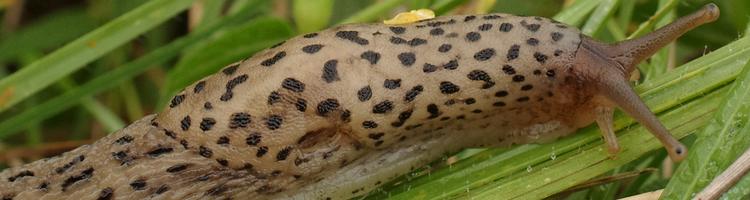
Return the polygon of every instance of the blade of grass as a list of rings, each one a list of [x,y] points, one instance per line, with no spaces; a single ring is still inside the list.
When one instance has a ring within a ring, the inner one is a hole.
[[[432,173],[429,177],[420,177],[415,180],[424,179],[432,179],[425,184],[415,186],[408,183],[410,189],[399,194],[392,194],[392,198],[397,199],[401,198],[406,199],[417,196],[430,195],[434,197],[444,197],[462,192],[469,188],[483,185],[544,161],[562,153],[572,151],[592,142],[602,142],[594,126],[579,131],[585,134],[575,134],[557,141],[551,144],[537,145],[524,145],[513,149],[523,148],[521,152],[512,151],[514,155],[505,157],[503,150],[493,149],[488,150],[490,156],[497,159],[487,159],[487,163],[481,162],[472,162],[466,165],[457,165],[444,170],[452,170],[441,177],[440,171]],[[703,95],[733,80],[744,64],[746,57],[750,56],[750,37],[738,40],[712,53],[695,60],[677,69],[673,72],[636,87],[644,100],[654,112],[660,112],[682,104],[695,97]],[[621,112],[616,115],[615,127],[617,131],[633,123],[632,119],[624,117]],[[557,188],[561,190],[566,188]]]
[[[655,14],[646,21],[641,24],[636,31],[635,31],[626,39],[631,39],[642,36],[643,35],[647,33],[647,31],[652,30],[655,23],[655,22],[659,20],[665,15],[672,11],[674,8],[679,2],[678,0],[669,0],[666,4],[662,4],[665,6],[659,8]]]
[[[597,0],[576,0],[573,4],[563,10],[554,16],[553,19],[570,25],[576,26],[580,26],[586,18],[590,12],[591,12],[598,6],[601,1]]]
[[[375,20],[384,14],[388,11],[400,5],[406,1],[404,0],[383,0],[371,5],[364,9],[345,19],[337,23],[340,24],[361,23],[366,22],[370,22]]]
[[[436,0],[430,8],[434,11],[436,15],[443,15],[447,13],[460,5],[464,4],[468,0]]]
[[[296,27],[299,33],[307,33],[317,31],[327,27],[330,22],[331,17],[333,12],[333,0],[294,0],[292,5],[293,9],[293,15]]]
[[[24,111],[0,123],[0,139],[4,139],[18,132],[19,128],[26,124],[40,121],[64,110],[78,103],[82,98],[91,96],[100,92],[114,87],[127,80],[161,63],[173,58],[179,54],[181,50],[193,44],[206,39],[214,30],[240,23],[257,14],[259,12],[250,6],[245,10],[237,13],[236,15],[230,16],[209,27],[202,31],[193,32],[145,55],[126,65],[119,67],[59,96],[57,96],[30,109]]]
[[[0,112],[5,110],[82,67],[88,63],[168,19],[187,8],[193,0],[153,0],[135,9],[70,43],[39,60],[27,66],[5,78],[0,80]]]
[[[673,55],[675,48],[675,44],[671,43],[660,50],[655,54],[651,58],[649,64],[643,64],[640,69],[644,75],[642,79],[643,81],[647,81],[667,72],[670,64],[670,55]],[[676,17],[676,13],[674,9],[673,9],[656,22],[656,28],[661,27],[666,25],[673,21]],[[667,6],[668,0],[659,0],[659,8]]]
[[[600,2],[597,9],[592,14],[581,30],[585,35],[594,36],[601,28],[604,24],[604,22],[608,21],[612,15],[614,11],[620,3],[619,0],[605,0]]]

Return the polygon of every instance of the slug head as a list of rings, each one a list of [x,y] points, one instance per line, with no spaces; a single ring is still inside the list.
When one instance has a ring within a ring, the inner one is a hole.
[[[687,148],[669,134],[667,129],[663,126],[629,85],[628,78],[640,62],[648,58],[664,46],[673,41],[686,32],[700,25],[717,20],[719,13],[719,8],[714,4],[708,4],[698,11],[683,17],[649,34],[642,37],[613,44],[605,44],[588,37],[584,37],[573,61],[572,67],[581,80],[590,84],[602,100],[597,102],[596,119],[609,146],[610,152],[614,153],[619,150],[612,127],[612,107],[617,106],[647,128],[664,145],[673,161],[681,161],[687,154]]]

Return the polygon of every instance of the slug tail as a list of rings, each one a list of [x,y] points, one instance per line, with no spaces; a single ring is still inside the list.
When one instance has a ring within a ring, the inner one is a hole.
[[[719,9],[715,4],[711,3],[706,5],[701,9],[689,15],[682,17],[671,23],[653,32],[642,37],[624,41],[613,45],[613,49],[614,55],[609,55],[623,67],[622,71],[629,75],[635,68],[637,64],[651,56],[661,48],[675,40],[688,31],[695,28],[700,25],[715,21],[719,17],[720,13]]]

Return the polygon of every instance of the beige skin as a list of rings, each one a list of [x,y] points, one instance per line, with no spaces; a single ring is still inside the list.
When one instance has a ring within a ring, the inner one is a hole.
[[[627,78],[636,64],[685,32],[718,17],[718,8],[711,4],[702,9],[642,38],[611,45],[600,43],[582,35],[575,29],[540,17],[521,17],[504,14],[439,17],[431,20],[398,26],[378,24],[343,26],[295,38],[233,65],[188,87],[174,98],[169,107],[155,116],[149,116],[90,145],[81,147],[57,157],[6,170],[0,173],[0,196],[16,199],[196,199],[230,197],[243,199],[298,198],[342,199],[364,194],[380,184],[448,153],[469,147],[503,147],[515,144],[551,141],[597,120],[613,154],[619,149],[611,127],[613,107],[619,107],[643,124],[662,141],[673,159],[680,160],[686,155],[686,149],[668,133],[628,85]],[[451,44],[449,51],[443,44]]]

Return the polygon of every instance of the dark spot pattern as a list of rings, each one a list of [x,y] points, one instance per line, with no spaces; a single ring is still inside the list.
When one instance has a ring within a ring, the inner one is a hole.
[[[446,63],[442,66],[444,69],[453,70],[457,69],[459,67],[458,60],[453,59],[455,60],[450,60],[450,61]]]
[[[416,61],[416,57],[414,53],[410,52],[403,52],[405,53],[401,53],[397,56],[402,65],[407,66],[407,67],[413,65]]]
[[[251,146],[256,146],[260,143],[261,143],[262,138],[261,134],[257,133],[251,133],[246,139],[246,144],[250,145]]]
[[[483,49],[474,54],[473,58],[479,61],[484,61],[488,60],[494,56],[495,54],[495,50],[492,48],[487,48]]]
[[[287,78],[283,80],[282,85],[283,88],[290,90],[290,91],[299,93],[304,91],[305,89],[305,84],[296,79],[292,78]]]
[[[509,62],[510,61],[516,59],[519,57],[520,47],[520,45],[512,45],[509,49],[506,56]]]
[[[292,148],[290,147],[286,147],[284,148],[278,152],[278,153],[275,160],[280,161],[286,160],[289,155]]]
[[[338,100],[334,99],[327,99],[320,102],[317,107],[317,114],[320,116],[326,116],[331,112],[339,108],[340,104],[339,104]]]
[[[445,31],[441,28],[435,28],[431,30],[430,31],[430,35],[437,36],[443,35]]]
[[[368,100],[372,97],[372,90],[370,86],[367,86],[363,87],[359,90],[358,90],[357,94],[358,98],[361,102],[364,102]]]
[[[265,60],[261,62],[261,65],[264,66],[269,67],[273,65],[282,59],[286,56],[286,52],[285,51],[281,51],[281,52],[276,53],[273,57]]]
[[[307,107],[307,101],[304,99],[300,98],[296,101],[295,105],[296,109],[301,112],[305,112]]]
[[[205,81],[201,81],[199,82],[194,86],[193,91],[195,93],[200,93],[205,87],[206,82]]]
[[[513,29],[513,25],[509,23],[502,23],[499,28],[500,31],[505,32],[509,32]]]
[[[256,157],[261,157],[265,155],[268,151],[268,147],[266,146],[262,146],[258,148],[256,152]]]
[[[161,155],[173,152],[173,148],[167,147],[160,147],[158,148],[157,148],[148,152],[147,153],[148,156],[153,158],[161,156]]]
[[[109,187],[102,189],[99,194],[97,198],[97,200],[108,200],[112,199],[114,195],[114,191],[113,188]]]
[[[133,190],[144,190],[146,188],[147,184],[145,180],[143,179],[137,179],[129,184]]]
[[[225,87],[226,91],[225,92],[220,98],[221,101],[226,101],[230,100],[233,96],[233,89],[238,85],[245,82],[248,78],[248,74],[244,74],[230,80],[226,85]]]
[[[335,81],[339,81],[340,80],[337,68],[338,60],[330,60],[324,63],[323,71],[321,76],[326,83],[331,83]]]
[[[313,38],[318,36],[318,33],[309,33],[302,36],[305,38]]]
[[[123,136],[114,141],[115,144],[117,144],[121,145],[129,143],[133,141],[134,139],[133,137],[129,135],[124,135],[126,136]]]
[[[406,28],[402,27],[389,27],[389,28],[393,33],[398,34],[403,34],[406,30]]]
[[[220,138],[219,136],[219,140],[218,138],[216,144],[221,145],[228,145],[230,143],[230,139],[226,136],[221,136]]]
[[[465,37],[467,41],[471,42],[475,42],[481,39],[481,34],[480,34],[477,32],[471,32],[467,33]]]
[[[528,30],[532,32],[534,32],[538,31],[541,26],[540,24],[529,24],[524,20],[525,21],[521,21],[521,25],[525,27]]]
[[[62,187],[62,191],[66,191],[68,187],[76,183],[77,182],[91,178],[93,174],[94,170],[94,168],[90,167],[80,172],[79,174],[71,176],[64,180],[64,181],[61,186]]]
[[[397,121],[390,124],[394,127],[401,127],[411,116],[413,112],[413,110],[408,110],[400,113],[398,117],[398,121]]]
[[[229,128],[233,129],[240,128],[246,128],[251,122],[251,116],[248,114],[243,112],[239,112],[237,113],[233,113],[230,117],[230,119]]]
[[[309,54],[313,54],[316,53],[321,50],[324,46],[320,44],[311,44],[313,45],[308,45],[302,48],[302,51]]]
[[[438,51],[442,53],[444,53],[450,51],[452,49],[452,45],[448,44],[441,44],[443,45],[439,46]]]
[[[391,111],[393,108],[394,107],[393,102],[386,100],[385,100],[373,106],[372,112],[376,114],[383,114]]]
[[[172,173],[176,173],[184,170],[188,168],[189,165],[187,164],[179,164],[172,166],[166,169],[166,172]]]
[[[184,131],[188,131],[191,125],[191,120],[190,116],[185,116],[180,122],[181,129]]]
[[[211,158],[213,155],[213,151],[210,149],[203,146],[199,146],[199,155],[200,155],[206,158]]]
[[[550,35],[551,39],[556,42],[562,39],[564,35],[562,33],[558,32],[552,32]]]
[[[203,118],[200,124],[200,129],[203,131],[207,131],[211,130],[212,127],[216,124],[216,120],[213,118]]]
[[[487,89],[495,85],[495,82],[492,81],[490,76],[489,75],[489,74],[484,71],[480,70],[474,70],[467,74],[467,78],[471,80],[478,81],[484,81],[484,84],[482,85],[482,89]]]
[[[57,174],[61,174],[77,164],[85,160],[85,156],[83,155],[79,155],[79,156],[74,158],[69,162],[62,166],[55,169],[55,171]]]
[[[283,118],[281,116],[277,115],[270,115],[266,120],[266,125],[268,129],[273,130],[280,128],[283,122]]]
[[[363,38],[359,37],[359,32],[355,31],[338,31],[335,35],[337,36],[336,37],[350,41],[360,45],[368,45],[369,43],[369,41]]]
[[[401,79],[386,79],[384,82],[383,86],[387,89],[391,89],[391,90],[399,88],[401,85]]]
[[[183,102],[185,98],[185,94],[181,94],[173,97],[170,103],[169,107],[172,108],[176,107],[177,106]]]
[[[433,119],[438,117],[442,114],[439,110],[438,106],[435,104],[430,104],[427,106],[427,110],[430,115],[429,114],[428,119]]]
[[[492,29],[493,25],[491,24],[483,24],[479,26],[478,25],[478,30],[481,31],[487,31],[491,29]]]
[[[447,81],[443,81],[442,83],[441,81],[439,88],[442,94],[452,94],[457,92],[461,89],[460,88],[459,86]]]
[[[368,138],[375,140],[379,140],[386,134],[381,132],[379,133],[372,133],[368,134]]]
[[[495,93],[495,97],[504,97],[508,95],[510,93],[506,92],[508,91],[502,90],[500,91],[499,91]]]
[[[426,63],[423,66],[423,72],[425,73],[429,73],[437,71],[438,67],[432,64]]]
[[[373,129],[378,127],[378,124],[376,122],[372,121],[363,121],[362,123],[362,127],[366,129]]]
[[[364,52],[360,55],[361,58],[366,60],[370,62],[371,65],[377,64],[381,56],[379,53],[369,50]]]
[[[273,91],[269,94],[267,102],[270,105],[272,105],[276,103],[280,102],[281,98],[281,96],[277,91]]]
[[[534,58],[535,58],[537,62],[542,63],[542,64],[545,63],[548,57],[548,56],[538,52],[535,52],[534,54]]]
[[[526,43],[531,46],[535,46],[539,44],[539,40],[535,38],[531,38],[527,39]]]
[[[476,19],[476,16],[470,15],[471,16],[467,16],[464,18],[464,22],[472,21],[472,20]]]
[[[31,171],[27,170],[23,170],[15,175],[8,178],[9,183],[10,182],[13,182],[21,178],[29,176],[32,177],[34,176],[34,173]]]
[[[424,89],[424,87],[420,85],[416,85],[418,86],[415,86],[408,91],[404,97],[404,101],[407,102],[412,102]]]
[[[503,72],[508,75],[514,75],[516,72],[514,68],[512,66],[508,65],[504,65],[502,68]]]
[[[222,72],[223,73],[226,75],[233,75],[236,71],[239,66],[239,63],[234,63],[236,64],[233,64],[223,69]]]
[[[521,90],[526,91],[533,89],[533,85],[528,84],[523,86],[522,85]]]
[[[522,75],[517,75],[513,76],[512,80],[515,82],[523,82],[525,79],[526,78]]]

